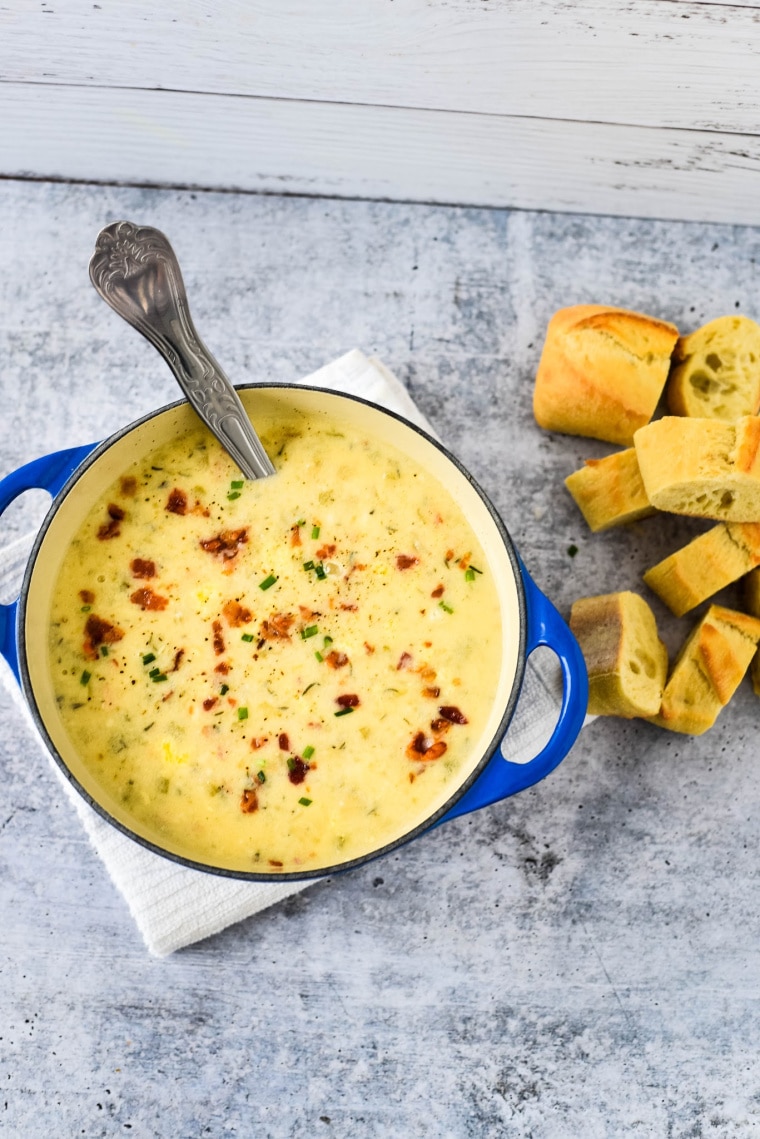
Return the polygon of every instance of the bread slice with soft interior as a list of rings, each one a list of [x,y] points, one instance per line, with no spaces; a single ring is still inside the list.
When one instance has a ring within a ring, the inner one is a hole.
[[[734,314],[717,318],[688,335],[678,339],[673,356],[674,363],[666,389],[667,406],[674,415],[692,416],[734,420],[744,415],[755,415],[760,409],[760,325],[744,316]]]

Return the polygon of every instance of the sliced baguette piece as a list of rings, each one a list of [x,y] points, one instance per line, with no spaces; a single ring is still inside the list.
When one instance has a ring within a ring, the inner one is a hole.
[[[742,579],[741,599],[744,610],[753,617],[760,618],[760,569],[754,569]],[[755,654],[750,665],[749,672],[755,694],[760,696],[760,648]]]
[[[585,465],[565,479],[565,485],[578,506],[591,530],[597,532],[638,520],[656,513],[654,508],[647,497],[634,448],[628,448],[598,460],[590,459],[585,461]]]
[[[539,425],[550,430],[593,437],[628,446],[632,445],[633,433],[651,419],[665,384],[678,331],[674,325],[640,313],[605,305],[579,305],[559,310],[550,320],[537,373],[534,394],[534,414]]]
[[[573,604],[570,619],[570,626],[580,645],[587,667],[589,679],[589,695],[588,712],[595,715],[613,715],[629,718],[654,715],[659,709],[668,666],[667,650],[658,635],[654,614],[642,597],[629,591],[580,599]]]
[[[635,450],[646,494],[657,509],[679,514],[736,522],[760,522],[760,416],[742,416],[734,424],[715,419],[668,416],[640,428],[634,435]]]
[[[681,616],[760,564],[760,523],[720,523],[645,572],[642,579],[660,597],[676,616]]]
[[[730,315],[715,319],[677,342],[674,354],[674,364],[666,389],[668,409],[675,415],[715,418],[731,421],[745,415],[755,415],[760,409],[760,326],[749,318],[739,315]]]
[[[698,736],[711,727],[720,711],[728,702],[744,676],[760,640],[760,619],[713,604],[689,636],[678,657],[664,690],[661,707],[657,715],[651,717],[651,722],[673,731]]]

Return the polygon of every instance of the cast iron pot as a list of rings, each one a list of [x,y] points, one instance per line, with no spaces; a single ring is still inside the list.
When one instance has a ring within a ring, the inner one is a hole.
[[[49,612],[55,579],[70,539],[102,492],[137,459],[198,424],[195,414],[184,399],[147,415],[101,443],[57,452],[24,465],[0,482],[0,515],[20,493],[32,488],[46,489],[54,499],[32,549],[18,600],[0,607],[0,650],[18,679],[38,730],[63,774],[95,811],[128,836],[161,855],[197,869],[243,879],[259,880],[312,878],[352,867],[392,850],[442,822],[493,803],[533,785],[552,771],[566,755],[578,735],[586,713],[588,689],[585,665],[577,642],[556,609],[532,581],[492,503],[460,463],[435,440],[397,415],[357,397],[298,385],[249,385],[237,389],[253,423],[275,403],[291,405],[307,413],[325,412],[358,430],[373,433],[419,462],[453,495],[478,536],[497,587],[504,635],[502,665],[487,724],[459,783],[406,832],[390,834],[380,847],[353,861],[297,872],[245,871],[194,859],[192,849],[168,843],[129,815],[127,807],[99,786],[68,738],[58,715],[48,663]],[[520,693],[527,657],[539,646],[549,646],[559,658],[563,680],[563,697],[557,723],[547,744],[532,761],[518,764],[505,759],[500,750]]]

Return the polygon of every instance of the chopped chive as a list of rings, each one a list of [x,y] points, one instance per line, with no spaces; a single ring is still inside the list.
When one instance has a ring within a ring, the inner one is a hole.
[[[305,806],[305,807],[311,805],[312,801],[311,799],[305,797],[301,797],[298,801],[300,805]]]
[[[318,539],[320,535],[320,526],[316,525],[312,529],[312,533],[311,535],[312,539]]]
[[[317,682],[313,682],[307,686],[304,690],[302,694],[302,695],[306,695],[310,689],[317,685],[319,683]]]
[[[475,581],[475,572],[472,567],[468,567],[465,573],[465,581]]]
[[[454,612],[453,608],[451,607],[442,600],[439,602],[439,606],[446,612],[450,614]]]
[[[80,610],[81,612],[86,613],[91,611],[91,605],[83,605]]]
[[[142,656],[142,664],[147,665],[151,663],[156,659],[155,654],[152,653],[148,653]]]
[[[305,525],[305,519],[300,519],[296,522],[296,526],[300,527],[301,526]]]
[[[263,581],[259,583],[259,588],[263,590],[268,590],[278,579],[278,577],[270,573]]]
[[[325,579],[327,575],[321,562],[320,564],[316,565],[315,568],[316,575],[319,580]]]
[[[108,646],[105,644],[100,645],[100,654],[104,657],[108,656],[109,652]]]
[[[316,658],[320,663],[324,661],[324,657],[323,656],[319,651],[315,651],[315,654],[314,654]]]
[[[312,559],[302,564],[303,568],[308,571],[315,569],[315,565]]]
[[[263,770],[257,773],[256,778],[260,784],[266,783],[266,776]]]
[[[230,501],[234,500],[240,497],[240,491],[232,491],[227,494],[227,499]]]
[[[340,709],[333,714],[337,717],[344,716],[353,712],[354,711],[353,707],[349,706]]]
[[[255,639],[252,634],[245,633],[241,636],[242,641],[250,643]]]
[[[312,637],[318,633],[318,625],[314,625],[305,628],[301,631],[301,635],[302,639],[307,639]]]
[[[287,759],[287,766],[289,771],[295,770],[296,764],[295,760],[292,756]]]
[[[155,667],[154,669],[150,670],[149,674],[148,674],[150,678],[154,678],[159,675],[160,675],[161,671],[160,667]]]
[[[161,674],[157,675],[152,675],[152,679],[154,683],[160,682],[167,681],[168,678],[166,674]]]
[[[468,566],[474,573],[482,575],[483,571],[472,565]]]
[[[229,686],[226,684],[222,684],[221,686],[220,693],[222,696],[226,694],[229,690]]]
[[[248,719],[248,708],[244,706],[238,708],[237,712],[237,716],[238,720],[242,721]]]
[[[85,670],[81,673],[80,682],[81,685],[86,686],[89,682],[91,678],[91,673]]]
[[[313,754],[315,749],[310,745],[303,749],[303,753],[302,758],[306,760],[310,759]]]
[[[232,480],[230,485],[233,490],[239,490],[243,488],[244,484],[244,480]]]
[[[333,638],[328,635],[324,635],[323,647],[327,648],[331,644],[333,643]]]

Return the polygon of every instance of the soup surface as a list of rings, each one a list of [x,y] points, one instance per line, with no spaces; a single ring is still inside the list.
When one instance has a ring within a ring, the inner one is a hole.
[[[434,477],[389,445],[321,415],[290,412],[256,424],[278,471],[273,478],[246,482],[213,437],[201,426],[139,461],[113,484],[90,511],[64,556],[52,599],[50,658],[55,697],[65,731],[98,785],[138,822],[140,832],[161,845],[219,867],[276,874],[324,868],[352,860],[404,835],[444,802],[474,766],[499,676],[503,638],[497,594],[483,552],[459,507]]]

